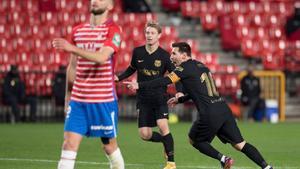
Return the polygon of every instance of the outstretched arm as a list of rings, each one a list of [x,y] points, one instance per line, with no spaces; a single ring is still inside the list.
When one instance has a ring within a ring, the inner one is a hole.
[[[157,88],[160,87],[167,86],[167,85],[172,83],[171,79],[167,77],[162,77],[164,78],[159,78],[154,80],[143,82],[138,83],[133,81],[122,82],[127,85],[128,88],[132,90],[143,89]]]
[[[133,74],[135,73],[136,69],[134,68],[130,65],[129,66],[124,72],[117,76],[117,79],[114,81],[121,81],[127,78]]]

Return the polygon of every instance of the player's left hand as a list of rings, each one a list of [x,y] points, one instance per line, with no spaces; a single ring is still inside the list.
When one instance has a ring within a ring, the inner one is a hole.
[[[62,38],[55,38],[52,42],[52,46],[57,50],[63,50],[67,52],[72,52],[74,48],[74,46],[72,45],[66,40]]]
[[[167,102],[167,103],[170,107],[174,107],[178,102],[178,98],[174,97],[170,98]]]
[[[127,89],[128,88],[131,90],[135,90],[139,89],[138,83],[134,81],[126,81],[122,83],[127,85]]]

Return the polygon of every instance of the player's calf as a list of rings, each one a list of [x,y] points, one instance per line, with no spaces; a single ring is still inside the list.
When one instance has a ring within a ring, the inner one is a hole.
[[[110,163],[110,169],[124,169],[125,167],[124,161],[120,150],[118,147],[112,154],[108,155],[106,154],[107,157]]]

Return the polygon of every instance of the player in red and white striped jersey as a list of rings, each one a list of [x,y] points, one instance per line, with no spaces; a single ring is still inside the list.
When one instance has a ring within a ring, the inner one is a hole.
[[[118,52],[121,41],[120,34],[120,28],[112,20],[108,19],[108,13],[113,7],[113,0],[90,0],[90,11],[91,13],[90,22],[74,27],[70,41],[60,38],[53,39],[53,47],[58,50],[62,50],[71,53],[70,63],[67,70],[67,79],[65,107],[67,111],[65,122],[64,142],[60,161],[58,165],[58,169],[73,169],[78,149],[83,136],[94,137],[100,137],[103,144],[103,147],[110,162],[110,169],[124,169],[124,161],[116,140],[117,133],[118,111],[117,100],[114,86],[114,70],[115,54]]]

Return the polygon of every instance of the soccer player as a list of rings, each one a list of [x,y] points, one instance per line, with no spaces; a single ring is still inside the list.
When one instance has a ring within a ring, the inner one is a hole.
[[[272,169],[271,165],[268,165],[260,153],[255,147],[244,140],[237,125],[230,109],[222,97],[220,97],[217,91],[210,71],[204,64],[195,60],[191,59],[191,48],[186,42],[180,42],[172,44],[173,49],[172,50],[171,59],[177,67],[173,72],[162,78],[151,81],[138,83],[134,82],[124,82],[131,89],[143,89],[145,90],[168,85],[168,84],[178,82],[176,81],[181,81],[184,88],[187,94],[179,98],[173,97],[168,102],[169,105],[173,105],[179,103],[192,99],[195,104],[198,111],[198,119],[193,124],[189,133],[189,137],[191,145],[202,153],[220,161],[223,169],[230,169],[233,164],[233,159],[220,153],[210,144],[216,135],[223,143],[230,143],[235,148],[245,154],[249,158],[263,169]]]
[[[100,138],[103,144],[103,148],[110,163],[110,169],[124,169],[124,161],[116,140],[117,135],[118,111],[118,107],[114,85],[114,54],[118,52],[121,41],[120,36],[120,29],[113,21],[108,18],[108,13],[113,7],[113,0],[90,0],[90,11],[91,15],[89,23],[79,25],[73,29],[71,43],[64,39],[58,38],[53,40],[53,47],[58,50],[62,50],[72,54],[69,65],[67,69],[67,80],[65,106],[67,109],[65,120],[64,135],[64,140],[61,154],[61,158],[58,164],[58,169],[73,169],[75,164],[76,155],[83,136]]]
[[[168,124],[168,110],[166,92],[166,86],[151,90],[144,90],[142,89],[137,91],[137,102],[138,122],[139,134],[142,139],[146,141],[156,142],[163,143],[164,148],[167,156],[167,166],[163,169],[175,169],[176,167],[174,160],[174,143],[172,135],[170,132]],[[144,29],[144,32],[146,40],[146,44],[142,46],[134,48],[132,56],[131,63],[125,72],[116,77],[116,81],[121,81],[127,78],[133,74],[133,73],[137,72],[137,82],[149,81],[160,77],[163,77],[166,71],[172,72],[175,68],[174,64],[171,63],[170,58],[170,54],[159,46],[159,39],[161,36],[162,29],[158,23],[152,21],[147,23]],[[152,131],[152,127],[158,126],[160,133]],[[180,86],[177,86],[177,89],[180,90]],[[177,95],[180,95],[180,91]]]

